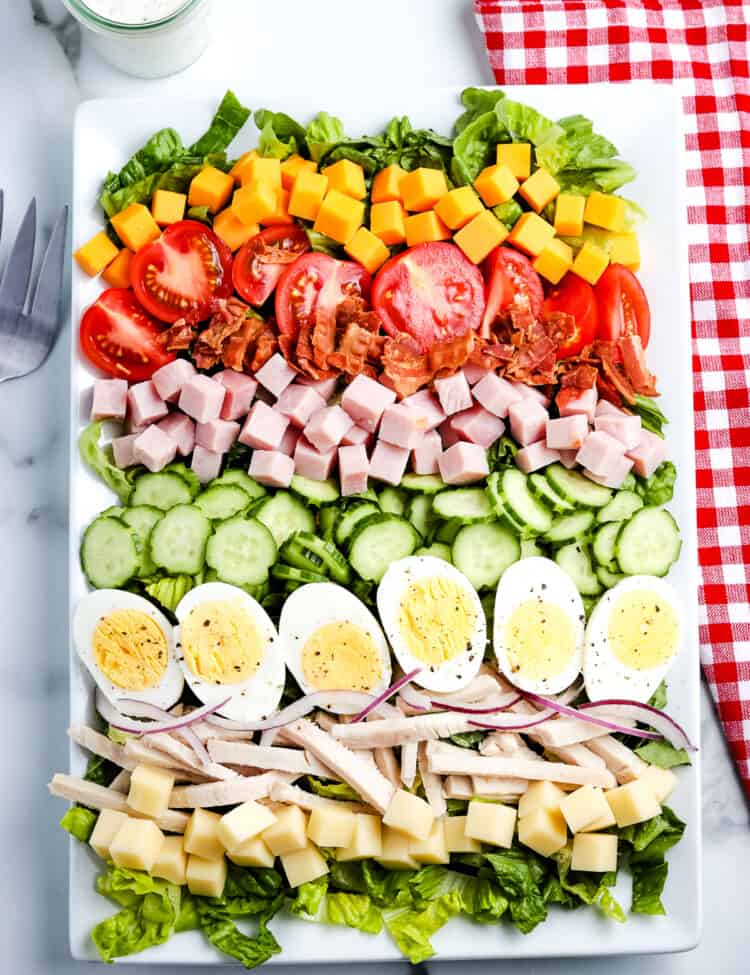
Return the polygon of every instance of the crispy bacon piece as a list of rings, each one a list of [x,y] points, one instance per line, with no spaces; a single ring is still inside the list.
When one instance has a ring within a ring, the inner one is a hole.
[[[646,364],[644,348],[640,337],[637,333],[624,335],[619,339],[618,346],[622,359],[625,372],[633,387],[637,393],[648,396],[654,396],[658,395],[656,388],[656,378],[649,370]]]
[[[337,350],[328,356],[328,365],[351,376],[355,376],[366,369],[372,342],[374,335],[356,322],[352,321],[347,324]]]
[[[159,335],[159,340],[168,351],[181,351],[191,349],[196,336],[196,325],[187,323],[184,318],[178,319],[167,329]]]
[[[452,374],[466,363],[474,347],[476,336],[473,330],[435,344],[427,353],[428,366],[433,371],[433,377]]]
[[[257,337],[254,354],[248,365],[247,360],[247,352],[245,358],[245,362],[249,367],[249,371],[254,373],[258,370],[274,355],[278,348],[278,339],[270,326],[267,323],[263,329]]]
[[[596,366],[586,363],[580,363],[574,364],[569,360],[563,360],[558,367],[561,371],[569,363],[573,366],[567,372],[561,372],[560,379],[560,384],[563,388],[570,387],[574,387],[580,389],[586,389],[594,387],[597,382],[597,378],[599,374]]]
[[[422,353],[419,344],[407,333],[400,333],[386,339],[382,359],[384,373],[392,387],[400,398],[404,398],[428,383],[433,377],[426,355]]]
[[[593,344],[594,354],[598,356],[601,364],[601,369],[605,378],[627,404],[635,403],[636,392],[632,384],[625,374],[620,371],[616,358],[617,349],[614,343],[600,340]]]

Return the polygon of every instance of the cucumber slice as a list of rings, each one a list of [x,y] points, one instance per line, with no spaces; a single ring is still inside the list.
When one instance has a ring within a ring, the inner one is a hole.
[[[481,488],[473,487],[471,488],[457,488],[440,491],[433,499],[433,509],[436,515],[444,520],[456,519],[463,524],[467,524],[492,518],[492,508],[486,492]]]
[[[529,477],[529,487],[531,491],[538,499],[544,503],[553,511],[559,513],[568,513],[575,510],[575,505],[563,497],[554,489],[549,481],[544,475],[537,473],[532,473]]]
[[[344,512],[339,519],[336,525],[335,532],[335,541],[338,546],[344,545],[350,537],[356,525],[361,521],[371,516],[380,512],[379,506],[371,502],[361,502],[353,505]]]
[[[281,545],[288,537],[296,531],[303,531],[314,532],[315,526],[314,514],[305,506],[301,500],[289,492],[279,491],[274,496],[263,499],[258,502],[258,507],[253,510],[253,516],[269,529],[274,538],[277,546]]]
[[[177,461],[168,465],[163,469],[163,473],[174,473],[183,479],[190,490],[193,499],[199,494],[203,487],[197,475],[181,461]]]
[[[364,500],[376,503],[378,502],[378,495],[374,489],[369,487],[364,491],[349,496],[343,500],[352,501],[357,501]]]
[[[552,516],[546,505],[536,499],[530,492],[526,475],[516,468],[508,468],[501,473],[500,489],[505,507],[515,521],[521,524],[528,534],[543,534],[549,530],[552,524]]]
[[[266,581],[270,567],[275,563],[278,554],[274,536],[266,525],[253,518],[237,516],[218,525],[206,548],[206,563],[214,569],[221,580],[238,586],[257,585]]]
[[[220,485],[214,482],[210,487],[196,498],[194,503],[203,513],[206,517],[212,520],[224,520],[242,512],[249,506],[249,497],[240,486],[228,484]]]
[[[334,537],[336,524],[340,513],[335,505],[328,507],[322,507],[319,512],[320,530],[325,541],[332,541]]]
[[[477,589],[495,587],[506,568],[520,558],[520,546],[518,538],[506,528],[497,523],[480,523],[463,527],[456,536],[452,549],[452,561]]]
[[[604,588],[608,589],[612,588],[626,577],[625,574],[621,573],[612,572],[602,566],[597,566],[595,570],[597,577]]]
[[[176,574],[180,573],[191,574],[199,572],[205,561],[206,544],[211,533],[211,523],[199,509],[192,505],[177,505],[169,510],[153,528],[150,541],[151,556],[155,564],[170,573]]]
[[[616,558],[615,550],[617,537],[622,526],[622,522],[608,522],[595,533],[592,549],[593,557],[598,564],[612,572],[617,572],[619,568]]]
[[[557,544],[579,539],[590,530],[595,521],[594,513],[590,511],[580,511],[573,514],[561,516],[555,520],[550,528],[545,534],[545,540]]]
[[[267,491],[265,487],[250,477],[244,470],[237,468],[226,469],[222,475],[211,483],[211,486],[224,485],[235,485],[241,488],[253,501],[266,495]]]
[[[281,563],[277,563],[271,567],[271,575],[275,578],[301,585],[310,583],[325,582],[329,581],[327,576],[321,573],[292,566],[285,565]]]
[[[145,473],[137,479],[130,500],[132,506],[148,505],[166,511],[177,505],[189,505],[193,497],[190,488],[184,479],[176,473],[171,472]]]
[[[349,565],[344,556],[335,545],[310,533],[300,532],[290,538],[284,545],[282,549],[282,556],[285,557],[285,551],[288,546],[297,552],[301,551],[309,558],[316,560],[322,568],[313,571],[327,572],[335,582],[346,583],[351,579],[351,571]],[[311,568],[296,562],[292,562],[286,557],[286,561],[301,568]]]
[[[523,536],[527,534],[525,527],[520,523],[510,511],[507,506],[502,491],[501,484],[502,472],[498,471],[490,475],[487,486],[487,492],[490,503],[494,513],[507,527]]]
[[[447,486],[440,476],[436,475],[420,475],[412,473],[407,473],[403,475],[400,483],[400,487],[408,491],[433,494],[444,490]]]
[[[381,491],[378,500],[379,506],[383,512],[403,516],[405,509],[405,502],[403,494],[396,488],[388,486]]]
[[[316,506],[336,501],[341,495],[336,481],[332,479],[317,481],[295,474],[292,478],[290,487],[293,492],[302,497],[311,504]]]
[[[451,546],[463,524],[457,519],[451,519],[439,525],[435,534],[435,542],[442,543]]]
[[[535,539],[520,539],[520,558],[522,559],[532,557],[546,557],[546,553],[544,550]]]
[[[423,539],[427,538],[433,527],[435,519],[432,504],[432,496],[427,494],[415,494],[408,502],[405,515],[421,535]]]
[[[298,533],[287,539],[279,549],[279,556],[286,564],[309,571],[325,572],[323,562],[318,556],[307,550],[307,548],[298,541]]]
[[[416,550],[414,556],[425,556],[439,558],[447,562],[452,562],[452,558],[451,549],[449,545],[439,542],[434,542],[428,547],[423,547]]]
[[[628,575],[643,574],[661,576],[666,574],[679,556],[682,543],[678,527],[672,515],[666,510],[654,507],[644,507],[623,525],[617,538],[615,549],[617,561],[622,571]]]
[[[352,567],[363,579],[375,582],[380,581],[391,563],[414,553],[421,540],[418,532],[410,522],[397,516],[380,513],[370,515],[357,525],[351,537],[349,556]]]
[[[546,468],[545,475],[554,490],[564,498],[577,506],[595,508],[604,507],[612,497],[612,491],[608,488],[604,487],[593,482],[577,471],[566,469],[562,464],[556,463]]]
[[[152,506],[142,505],[129,508],[124,510],[121,520],[135,532],[138,538],[138,542],[140,561],[140,567],[137,575],[141,578],[148,578],[158,570],[150,555],[150,536],[155,525],[163,516],[163,512]]]
[[[583,596],[597,596],[602,590],[602,586],[593,570],[590,556],[586,547],[578,542],[571,542],[558,550],[555,555],[555,560],[559,567],[569,575],[579,592]]]
[[[601,523],[621,522],[628,519],[644,506],[642,498],[634,492],[620,489],[608,503],[597,512],[597,521]]]
[[[137,538],[135,531],[119,520],[108,517],[99,517],[90,524],[83,535],[80,553],[82,568],[91,585],[97,588],[118,588],[124,586],[137,572],[140,566]]]
[[[103,518],[108,518],[121,519],[124,512],[128,509],[118,506],[112,506],[99,513],[98,517]]]

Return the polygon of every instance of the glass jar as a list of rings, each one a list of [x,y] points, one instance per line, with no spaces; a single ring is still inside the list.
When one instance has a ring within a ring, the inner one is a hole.
[[[64,4],[82,26],[88,30],[92,45],[106,61],[128,74],[143,78],[159,78],[178,72],[191,64],[203,53],[211,38],[211,16],[212,0],[176,0],[172,3],[156,0],[121,0],[100,5],[91,0],[91,6],[80,0],[63,0]],[[111,19],[96,11],[96,7],[107,11],[109,17],[117,17],[120,7],[123,12],[123,20]]]

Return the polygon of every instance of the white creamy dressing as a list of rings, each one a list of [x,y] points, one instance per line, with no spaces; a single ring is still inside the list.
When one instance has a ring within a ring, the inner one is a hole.
[[[153,23],[164,19],[186,5],[189,0],[84,0],[85,5],[94,13],[99,16],[115,23],[133,25]]]

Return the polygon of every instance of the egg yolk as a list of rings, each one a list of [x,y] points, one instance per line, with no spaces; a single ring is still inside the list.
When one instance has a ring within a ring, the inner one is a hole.
[[[676,651],[679,631],[678,618],[672,605],[653,592],[646,590],[633,590],[622,595],[612,607],[608,629],[608,641],[614,655],[625,667],[638,670],[647,670],[667,662]]]
[[[235,684],[245,681],[257,671],[263,656],[264,643],[263,636],[256,622],[241,604],[224,601],[208,601],[196,606],[181,623],[181,643],[185,661],[192,673],[206,681],[216,684]]]
[[[135,610],[118,610],[102,618],[93,633],[93,650],[97,665],[112,684],[119,688],[138,691],[156,687],[163,677],[168,665],[168,647],[166,637],[159,625],[148,614]]]
[[[466,592],[451,579],[438,576],[412,582],[406,590],[400,604],[398,621],[401,638],[407,651],[418,660],[431,667],[438,666],[465,652],[470,648],[475,629],[477,616],[474,604]]]
[[[306,684],[315,690],[348,689],[367,692],[374,688],[382,676],[382,666],[379,653],[370,635],[359,627],[349,622],[344,621],[325,624],[318,628],[307,640],[302,650],[301,661]]]
[[[574,629],[569,617],[558,605],[542,600],[527,600],[515,608],[506,623],[504,639],[509,665],[512,672],[531,680],[539,680],[556,676],[566,668],[576,649]]]

